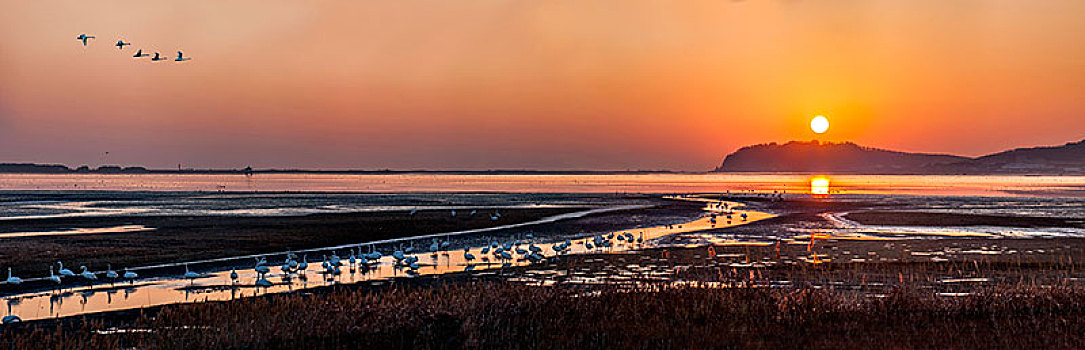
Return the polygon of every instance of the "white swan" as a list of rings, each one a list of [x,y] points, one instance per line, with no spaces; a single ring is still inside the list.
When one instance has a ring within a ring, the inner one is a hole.
[[[111,268],[111,264],[107,264],[107,270],[105,274],[106,277],[112,280],[114,280],[118,278],[119,277],[118,273]]]
[[[10,284],[18,285],[22,283],[22,279],[18,277],[12,276],[12,268],[9,267],[8,272],[8,277],[6,281],[9,285]]]
[[[23,321],[17,316],[13,315],[7,315],[0,319],[0,323],[5,324],[10,324],[19,323]]]
[[[57,284],[61,284],[62,282],[61,277],[54,274],[54,271],[52,266],[50,266],[50,276],[47,278],[51,281],[52,281]]]
[[[200,274],[197,273],[189,270],[189,268],[188,264],[185,264],[185,271],[184,278],[189,279],[195,279],[200,277]]]
[[[97,276],[94,273],[87,270],[86,266],[81,266],[82,271],[81,274],[82,277],[89,280],[97,280]]]
[[[64,268],[64,266],[62,262],[58,261],[59,269],[58,268],[58,273],[62,276],[69,277],[73,277],[75,276],[74,272],[73,272],[69,269]]]
[[[297,266],[297,270],[302,273],[307,269],[308,265],[307,259],[307,255],[305,255],[302,260]]]
[[[262,258],[258,259],[257,258],[257,262],[255,268],[254,266],[254,271],[261,274],[265,274],[270,272],[270,269],[264,264],[266,264],[266,260]]]

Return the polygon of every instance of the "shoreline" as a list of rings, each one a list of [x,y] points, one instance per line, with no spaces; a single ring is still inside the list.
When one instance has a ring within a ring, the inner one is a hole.
[[[414,215],[399,211],[374,213],[322,214],[291,217],[259,217],[237,218],[199,217],[147,217],[169,225],[156,227],[154,234],[116,233],[76,236],[47,236],[8,238],[5,242],[16,242],[25,249],[18,252],[23,256],[36,256],[44,243],[51,247],[79,242],[98,247],[115,244],[140,245],[140,252],[155,252],[155,255],[132,255],[126,260],[113,253],[88,256],[84,252],[82,260],[61,257],[33,260],[20,263],[2,262],[2,266],[15,266],[25,283],[15,287],[0,282],[0,292],[26,292],[48,290],[51,285],[42,275],[48,276],[48,271],[24,273],[31,268],[52,265],[58,260],[71,264],[74,272],[79,265],[101,268],[108,262],[120,273],[126,266],[139,273],[141,278],[179,274],[187,262],[196,272],[244,265],[247,259],[263,256],[285,255],[288,250],[297,253],[331,251],[366,246],[386,246],[408,241],[423,248],[431,238],[465,235],[474,241],[480,235],[509,235],[519,231],[553,234],[567,232],[569,225],[596,232],[638,225],[636,220],[631,220],[627,212],[649,211],[664,214],[663,218],[677,215],[683,217],[700,212],[700,206],[680,202],[659,200],[652,205],[614,205],[605,207],[520,210],[502,210],[501,224],[493,225],[488,215],[479,215],[472,219],[449,218],[446,211],[420,211]],[[218,243],[222,239],[237,243],[257,239],[260,245],[223,247]],[[201,237],[183,247],[169,247],[164,245],[186,237]],[[65,281],[65,285],[83,286],[87,284],[78,277]],[[289,238],[296,244],[270,243]],[[125,222],[134,218],[110,218]],[[49,254],[64,254],[63,251],[50,251]],[[605,221],[603,226],[591,223]],[[97,218],[89,221],[104,223]],[[124,261],[137,261],[128,265]],[[69,254],[77,253],[69,249]]]

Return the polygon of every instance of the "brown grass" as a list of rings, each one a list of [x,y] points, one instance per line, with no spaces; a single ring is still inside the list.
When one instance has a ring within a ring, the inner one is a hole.
[[[148,329],[153,332],[103,335],[92,332],[103,327],[100,321],[88,321],[73,327],[25,326],[0,331],[0,343],[15,349],[143,348],[152,349],[226,348],[231,349],[462,348],[560,349],[581,348],[1070,348],[1085,346],[1085,288],[1073,286],[1050,287],[1006,286],[979,289],[972,297],[946,298],[915,289],[895,288],[879,299],[841,291],[803,289],[710,289],[691,287],[654,287],[631,290],[613,288],[535,287],[504,283],[448,283],[430,287],[402,286],[377,291],[341,288],[323,293],[278,295],[228,302],[167,306],[156,314],[119,325],[123,329]]]

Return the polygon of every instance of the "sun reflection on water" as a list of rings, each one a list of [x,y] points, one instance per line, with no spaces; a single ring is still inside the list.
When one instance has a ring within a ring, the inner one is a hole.
[[[829,195],[829,179],[827,176],[823,176],[819,175],[814,177],[810,180],[811,193],[817,195]]]

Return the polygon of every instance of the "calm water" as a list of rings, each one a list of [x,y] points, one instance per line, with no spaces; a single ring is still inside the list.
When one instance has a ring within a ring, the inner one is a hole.
[[[203,215],[244,215],[249,216],[302,215],[311,213],[427,209],[513,208],[551,206],[598,208],[640,204],[637,199],[616,195],[622,193],[698,193],[751,192],[761,194],[785,193],[789,196],[820,196],[837,200],[879,201],[898,209],[911,210],[1049,216],[1085,217],[1085,176],[923,176],[713,175],[659,174],[637,175],[340,175],[311,174],[237,175],[72,175],[0,174],[0,228],[4,220],[82,216]],[[139,281],[125,288],[79,287],[4,297],[9,312],[32,319],[182,302],[228,299],[262,293],[287,291],[331,283],[382,280],[407,273],[386,258],[369,273],[346,271],[329,279],[317,273],[320,255],[324,252],[310,252],[310,271],[304,274],[270,274],[275,285],[269,288],[254,288],[255,275],[245,261],[239,260],[240,281],[229,281],[228,270],[206,271],[200,279],[163,278]],[[451,251],[421,254],[419,274],[438,274],[473,269],[485,273],[499,269],[505,261],[481,261],[483,241],[465,239],[454,243]],[[645,240],[642,244],[614,241],[614,252],[657,244],[657,238],[712,228],[713,223],[702,215],[682,225],[632,229],[628,232]],[[152,235],[154,227],[81,227],[49,232],[19,232],[0,229],[0,240],[14,236],[92,234],[122,230],[146,230]],[[1040,232],[979,228],[966,230],[971,234],[1006,236],[1081,236],[1081,232],[1072,229]],[[907,233],[908,227],[852,227],[844,221],[832,234],[870,235]],[[552,254],[551,244],[572,239],[571,254],[587,252],[585,239],[567,235],[559,237],[537,237],[534,242]],[[705,238],[713,243],[759,244],[755,241],[717,236]],[[810,232],[779,232],[796,241],[811,236]],[[751,221],[771,217],[771,213],[747,211]],[[480,258],[476,263],[464,260],[464,248]],[[810,186],[818,177],[828,181],[827,186]],[[929,228],[912,234],[930,235]],[[339,254],[345,259],[345,248],[339,247]],[[743,223],[737,221],[718,224],[731,225]],[[526,264],[520,259],[509,264]],[[429,244],[428,237],[418,244]]]
[[[880,201],[897,208],[920,210],[997,214],[1084,217],[1085,176],[880,176],[736,175],[687,175],[665,174],[631,175],[447,175],[425,174],[385,175],[262,174],[254,176],[234,175],[78,175],[0,174],[0,220],[39,218],[170,215],[221,216],[281,216],[347,212],[442,209],[509,208],[613,205],[624,193],[689,193],[754,192],[763,194],[780,193],[801,197],[827,192],[827,198],[842,200]],[[828,186],[810,186],[826,181]],[[11,233],[0,225],[0,233]],[[631,199],[621,198],[628,205]]]
[[[137,174],[133,175],[100,175],[0,174],[0,190],[92,191],[279,191],[348,192],[504,192],[527,193],[676,193],[742,191],[786,191],[790,193],[811,193],[811,181],[816,175],[782,174],[648,174],[626,175],[451,175],[429,174],[365,175],[304,174],[212,175]],[[918,175],[828,175],[830,194],[896,194],[998,196],[1056,196],[1085,197],[1085,176],[940,176]]]
[[[26,320],[75,315],[96,312],[128,309],[175,303],[227,300],[269,293],[280,293],[332,284],[377,281],[409,276],[409,271],[418,275],[436,275],[469,270],[481,274],[500,273],[505,267],[531,264],[518,250],[538,247],[545,256],[557,255],[553,245],[568,241],[569,245],[561,254],[617,253],[654,246],[656,239],[669,235],[737,225],[773,217],[767,213],[743,210],[734,210],[735,221],[723,219],[724,209],[709,204],[704,210],[722,215],[718,221],[706,216],[700,216],[682,224],[619,230],[597,236],[567,235],[556,237],[492,237],[460,236],[485,230],[476,230],[388,240],[352,245],[307,250],[296,252],[310,263],[306,270],[285,272],[279,267],[285,259],[284,254],[267,254],[272,272],[265,276],[274,285],[256,288],[255,283],[260,276],[252,269],[252,256],[222,259],[237,262],[239,279],[232,281],[229,269],[201,270],[200,278],[163,277],[82,287],[62,287],[54,290],[34,292],[9,296],[4,299],[8,314],[15,314]],[[419,258],[419,268],[413,271],[397,264],[390,250],[407,242],[424,250],[420,253],[407,255]],[[349,262],[350,249],[361,254],[379,248],[384,256],[364,270]],[[320,263],[323,258],[337,253],[343,265],[339,273],[326,274]],[[624,209],[620,208],[603,208],[539,220],[535,223],[542,223],[589,214],[594,211]],[[512,259],[503,259],[493,254],[490,244],[509,246]],[[431,250],[424,248],[438,240],[448,240],[452,245],[446,249]],[[606,248],[593,245],[602,240],[612,245]],[[191,262],[192,269],[199,269],[204,262]],[[525,227],[534,223],[524,223],[504,227]],[[617,237],[627,235],[635,239],[631,241]],[[741,214],[747,214],[747,219],[738,219]],[[728,202],[732,208],[741,204]],[[468,261],[466,253],[474,257]]]

